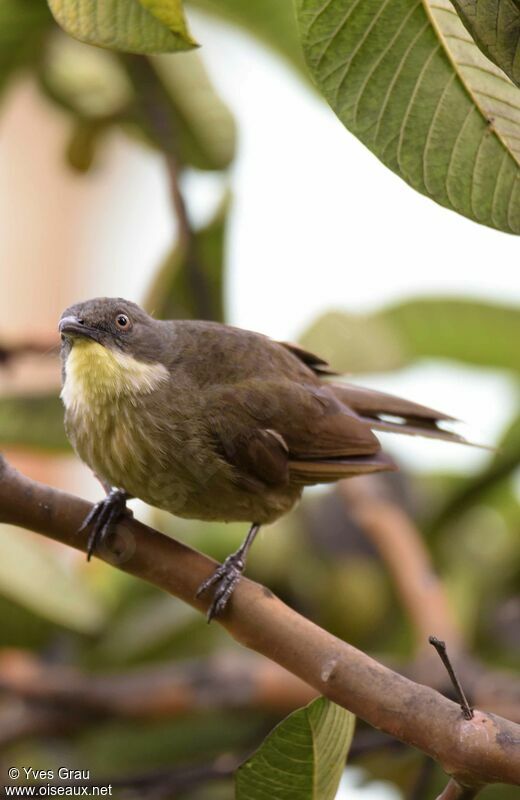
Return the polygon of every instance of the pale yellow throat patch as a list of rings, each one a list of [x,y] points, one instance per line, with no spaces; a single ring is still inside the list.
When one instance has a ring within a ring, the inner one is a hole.
[[[61,395],[65,408],[72,410],[97,406],[120,399],[125,396],[132,398],[137,395],[148,394],[169,379],[169,372],[163,364],[142,362],[129,355],[111,350],[91,340],[78,338],[74,340],[65,365],[65,379]]]

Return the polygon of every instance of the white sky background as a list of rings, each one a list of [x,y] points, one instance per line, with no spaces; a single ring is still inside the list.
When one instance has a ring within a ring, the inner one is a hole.
[[[390,302],[419,295],[463,295],[511,303],[520,303],[519,238],[478,225],[441,207],[411,189],[384,166],[342,126],[328,106],[284,62],[247,35],[198,14],[192,14],[193,28],[213,81],[234,112],[239,125],[239,153],[231,175],[234,201],[228,247],[228,306],[232,323],[284,339],[295,339],[318,315],[333,308],[365,311]],[[100,195],[99,211],[85,227],[85,250],[91,293],[123,294],[139,301],[149,276],[171,244],[172,225],[163,170],[159,158],[130,142],[118,142],[119,184],[119,202],[109,194]],[[469,424],[463,431],[479,442],[493,442],[515,408],[514,387],[503,374],[466,368],[459,365],[428,363],[396,374],[362,378],[364,382],[437,407]],[[437,442],[391,437],[391,447],[404,462],[418,469],[447,468],[465,471],[476,468],[488,457],[485,452]],[[217,202],[219,186],[214,176],[193,175],[188,181],[193,219],[202,223]],[[110,236],[100,236],[100,224],[110,229]],[[104,237],[111,245],[99,246]]]

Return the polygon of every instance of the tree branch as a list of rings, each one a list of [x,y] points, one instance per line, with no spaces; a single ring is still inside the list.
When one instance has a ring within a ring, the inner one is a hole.
[[[55,335],[46,337],[42,336],[38,339],[8,343],[4,343],[0,341],[0,368],[9,365],[16,360],[30,355],[47,356],[51,356],[56,357],[59,353],[59,341]]]
[[[428,687],[414,683],[333,636],[289,608],[264,587],[244,578],[239,585],[225,614],[219,621],[239,643],[266,656],[306,682],[319,692],[376,727],[429,755],[441,764],[445,771],[463,785],[477,787],[494,781],[520,785],[520,726],[496,716],[476,710],[472,720],[465,720],[457,705]],[[215,561],[131,518],[124,518],[117,527],[110,549],[106,548],[100,555],[106,561],[169,592],[203,612],[207,612],[208,598],[196,598],[197,586],[214,571]],[[81,499],[28,479],[0,459],[0,521],[30,529],[80,550],[85,551],[86,537],[75,534],[92,505]]]
[[[73,710],[76,715],[109,717],[113,716],[137,719],[151,719],[168,718],[209,708],[222,709],[272,711],[282,716],[311,701],[317,694],[309,685],[269,660],[250,654],[230,654],[202,659],[194,659],[165,666],[141,668],[106,674],[90,674],[80,669],[58,664],[48,664],[27,651],[8,649],[0,652],[0,690],[21,698],[63,710]]]
[[[433,568],[429,554],[415,525],[406,513],[392,500],[385,496],[385,484],[378,480],[377,476],[368,476],[339,484],[339,488],[348,510],[377,549],[391,574],[404,607],[416,630],[416,641],[420,647],[427,647],[428,638],[432,633],[448,640],[452,654],[461,650],[463,645],[460,631],[454,622],[444,588]]]

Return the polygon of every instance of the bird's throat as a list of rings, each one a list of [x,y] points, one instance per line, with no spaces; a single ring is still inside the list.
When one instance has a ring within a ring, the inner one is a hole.
[[[130,355],[112,350],[92,340],[79,338],[74,340],[65,364],[65,377],[61,397],[67,410],[95,409],[106,404],[119,400],[153,392],[158,386],[169,379],[169,372],[163,364],[142,362]]]

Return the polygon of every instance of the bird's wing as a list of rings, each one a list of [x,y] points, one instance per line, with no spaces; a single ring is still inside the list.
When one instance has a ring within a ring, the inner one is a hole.
[[[295,344],[287,342],[276,342],[295,356],[308,367],[318,376],[329,375],[333,376],[339,374],[331,368],[327,361]]]
[[[254,379],[233,386],[219,387],[208,393],[206,418],[219,452],[236,469],[238,479],[249,484],[268,485],[282,484],[288,481],[304,484],[331,482],[348,476],[393,468],[392,462],[381,454],[379,442],[366,422],[339,401],[327,386],[303,385],[288,380],[262,381]]]

